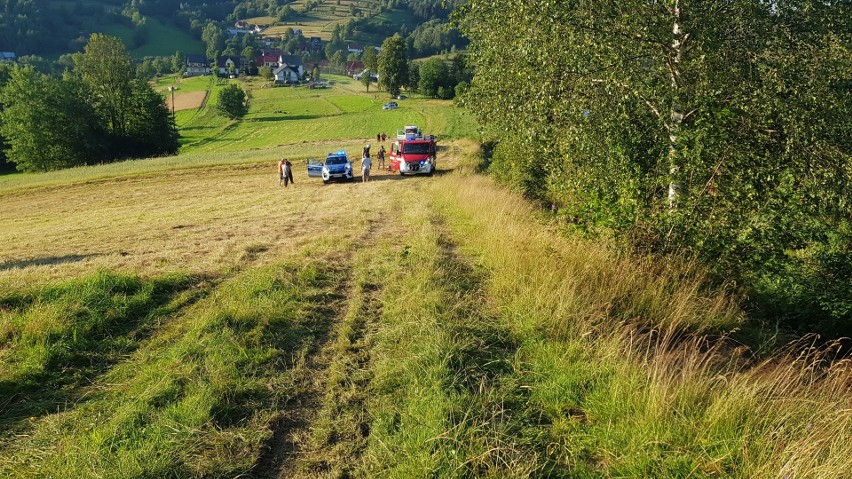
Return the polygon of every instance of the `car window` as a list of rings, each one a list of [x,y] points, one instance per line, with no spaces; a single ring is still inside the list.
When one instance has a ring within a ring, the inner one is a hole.
[[[339,165],[346,164],[347,162],[346,158],[342,157],[328,157],[326,160],[326,165]]]

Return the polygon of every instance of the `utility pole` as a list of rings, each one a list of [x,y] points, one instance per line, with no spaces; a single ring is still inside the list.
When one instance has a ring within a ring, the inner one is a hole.
[[[171,110],[172,122],[172,126],[176,134],[177,130],[175,116],[175,106],[174,93],[176,89],[177,88],[173,85],[167,87],[171,94]]]

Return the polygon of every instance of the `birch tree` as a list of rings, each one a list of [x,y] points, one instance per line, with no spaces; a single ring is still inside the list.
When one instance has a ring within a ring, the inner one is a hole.
[[[491,170],[540,199],[555,204],[570,222],[583,230],[609,229],[630,237],[648,247],[666,251],[686,249],[713,264],[743,276],[764,274],[771,265],[796,264],[794,251],[813,251],[838,231],[844,231],[852,214],[849,201],[852,100],[852,13],[849,0],[732,0],[556,0],[507,0],[500,2],[470,0],[456,19],[471,41],[476,73],[465,101],[499,143]]]

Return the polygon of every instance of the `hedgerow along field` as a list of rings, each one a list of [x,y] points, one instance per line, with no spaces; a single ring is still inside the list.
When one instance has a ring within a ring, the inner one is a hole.
[[[181,155],[34,175],[11,175],[0,184],[0,477],[40,477],[844,477],[852,466],[850,364],[802,347],[758,356],[724,336],[745,323],[734,298],[707,290],[700,273],[676,262],[666,264],[620,253],[615,246],[559,236],[544,213],[475,172],[478,160],[473,124],[448,103],[416,98],[387,113],[375,104],[384,100],[341,80],[326,92],[253,85],[249,116],[234,122],[212,115],[217,83],[205,108],[177,119],[185,141]],[[401,178],[378,170],[374,182],[324,185],[305,176],[303,158],[346,147],[353,154],[387,124],[389,133],[411,120],[442,136],[438,176]],[[274,162],[283,154],[295,158],[296,184],[278,188]],[[322,119],[341,128],[338,138],[318,127]]]

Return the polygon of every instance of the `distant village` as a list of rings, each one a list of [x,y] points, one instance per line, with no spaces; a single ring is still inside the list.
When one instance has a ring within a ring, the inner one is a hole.
[[[183,77],[191,77],[214,74],[223,78],[235,78],[241,75],[258,75],[261,67],[271,68],[275,84],[296,84],[304,82],[311,69],[315,67],[325,70],[331,66],[331,62],[326,59],[311,62],[310,68],[306,68],[302,58],[320,53],[324,46],[324,41],[319,37],[310,37],[300,44],[297,51],[290,52],[272,48],[274,41],[268,38],[260,41],[266,46],[255,58],[247,58],[243,56],[227,55],[219,56],[214,64],[203,53],[191,53],[184,56],[185,65]],[[243,21],[238,21],[230,28],[223,30],[228,36],[236,36],[249,34],[256,35],[262,34],[268,27],[264,25],[256,25]],[[345,74],[359,80],[367,68],[361,61],[350,60],[345,63]],[[349,43],[345,53],[361,56],[366,48],[362,45]],[[0,51],[0,61],[17,61],[16,52]],[[303,37],[302,29],[293,28],[293,36]],[[377,80],[378,74],[371,72],[372,79]],[[381,50],[380,46],[375,49]]]
[[[325,42],[319,37],[308,37],[299,46],[296,52],[283,51],[270,48],[264,49],[254,58],[248,58],[241,56],[219,56],[214,66],[203,54],[194,53],[185,55],[185,77],[215,74],[223,78],[235,78],[241,75],[256,75],[261,67],[271,68],[275,84],[296,84],[304,82],[309,71],[304,64],[303,56],[314,55],[322,51]],[[244,21],[237,21],[233,27],[225,30],[227,34],[233,36],[249,34],[260,34],[265,31],[266,26],[250,24]],[[363,62],[350,60],[345,63],[346,75],[359,79],[367,69]],[[347,47],[347,53],[359,56],[363,54],[365,46],[349,43]],[[310,69],[316,67],[322,69],[329,67],[331,63],[328,59],[312,62]],[[294,29],[293,34],[298,37],[303,37],[301,29]],[[273,41],[267,38],[264,42],[268,48],[272,45]],[[370,73],[374,80],[378,78],[377,73]]]

